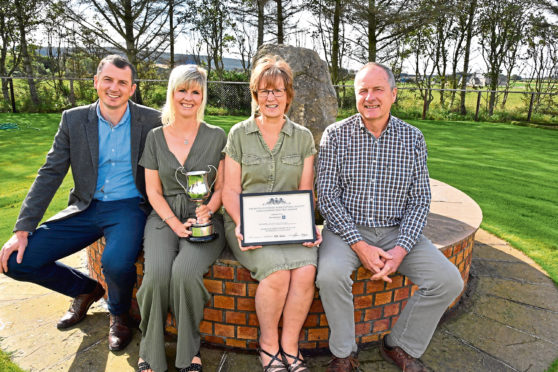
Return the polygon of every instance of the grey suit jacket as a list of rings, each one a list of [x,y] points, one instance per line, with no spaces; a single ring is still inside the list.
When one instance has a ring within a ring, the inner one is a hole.
[[[14,230],[33,232],[42,218],[49,204],[71,166],[74,184],[69,196],[68,207],[55,215],[49,221],[63,219],[86,209],[90,204],[94,195],[97,181],[99,152],[98,119],[96,112],[98,101],[90,105],[78,107],[63,112],[59,128],[55,136],[52,147],[47,155],[45,164],[39,169],[38,174],[23,202]],[[129,101],[131,120],[131,155],[133,174],[136,186],[146,201],[144,171],[143,167],[139,166],[138,162],[142,154],[147,133],[153,128],[161,125],[160,111],[149,108]],[[147,201],[142,206],[147,213],[150,208]]]

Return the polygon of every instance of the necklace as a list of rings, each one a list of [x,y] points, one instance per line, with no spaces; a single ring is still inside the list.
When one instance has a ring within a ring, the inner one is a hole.
[[[174,137],[182,138],[181,139],[184,145],[190,145],[191,139],[187,138],[193,133],[190,130],[190,135],[183,135],[179,132],[173,127],[171,132]],[[197,131],[197,127],[193,134],[194,139],[195,138]]]

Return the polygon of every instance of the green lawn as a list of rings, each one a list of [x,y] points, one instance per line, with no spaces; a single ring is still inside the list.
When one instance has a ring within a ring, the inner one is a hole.
[[[504,239],[530,256],[548,272],[554,281],[558,282],[558,131],[492,123],[425,121],[410,121],[423,131],[428,145],[430,175],[463,191],[473,198],[481,206],[483,213],[482,228]]]
[[[483,228],[511,243],[515,247],[523,251],[545,269],[554,281],[558,283],[558,152],[558,131],[493,123],[434,121],[409,121],[421,129],[425,135],[429,151],[429,167],[431,176],[464,191],[480,205],[483,211]],[[49,149],[60,118],[60,114],[0,114],[0,123],[17,123],[21,130],[0,130],[0,241],[5,242],[9,237],[22,201]],[[72,184],[68,176],[47,212],[47,216],[64,207]],[[206,122],[224,127],[226,131],[243,117],[206,116]],[[558,370],[558,361],[548,370]]]
[[[10,358],[10,354],[0,350],[0,371],[5,372],[24,372],[24,370],[23,370],[13,363]]]

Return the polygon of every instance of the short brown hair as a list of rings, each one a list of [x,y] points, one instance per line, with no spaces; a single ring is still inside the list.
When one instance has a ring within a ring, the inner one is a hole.
[[[266,88],[272,87],[278,77],[282,79],[286,90],[287,98],[285,113],[289,111],[290,106],[294,97],[293,78],[292,70],[287,62],[279,56],[273,55],[266,55],[259,59],[255,64],[251,74],[250,83],[250,90],[251,90],[253,106],[257,107],[257,92],[262,81],[266,83]]]
[[[135,82],[136,76],[136,70],[134,66],[130,62],[127,57],[120,55],[115,54],[104,57],[100,62],[97,68],[96,75],[100,75],[105,64],[109,63],[115,66],[120,69],[124,69],[128,66],[132,72],[131,81],[132,86]]]

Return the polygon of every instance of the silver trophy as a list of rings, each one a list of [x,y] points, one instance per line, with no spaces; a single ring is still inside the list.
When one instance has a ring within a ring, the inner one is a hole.
[[[211,189],[215,181],[209,187],[208,180],[208,175],[211,171],[211,168],[215,169],[216,174],[218,170],[213,166],[209,164],[209,171],[197,171],[185,172],[182,167],[177,169],[175,173],[175,178],[185,191],[189,198],[196,203],[198,208],[208,198],[211,193]],[[214,231],[213,222],[201,223],[197,221],[191,227],[192,234],[188,237],[186,239],[191,242],[208,242],[214,240],[218,235]],[[178,172],[186,175],[186,187],[178,180]]]

